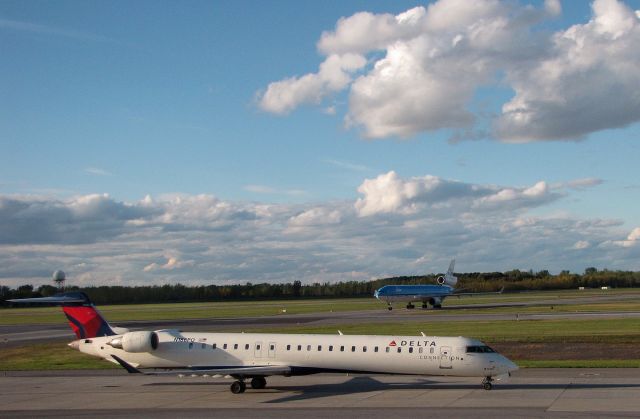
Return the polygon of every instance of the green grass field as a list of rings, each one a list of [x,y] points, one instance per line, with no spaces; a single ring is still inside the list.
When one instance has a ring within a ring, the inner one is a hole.
[[[369,310],[385,310],[385,304],[371,297],[352,299],[292,300],[194,303],[126,305],[110,305],[98,307],[104,316],[111,322],[145,320],[171,320],[205,318],[229,318],[263,316],[272,316],[285,314],[296,314]],[[472,297],[450,298],[445,301],[445,305],[465,305],[507,303],[538,303],[543,300],[551,303],[541,306],[480,308],[471,308],[464,313],[518,313],[526,314],[559,312],[634,311],[640,311],[640,290],[631,289],[604,290],[572,290],[520,293]],[[0,310],[0,325],[33,324],[53,324],[67,321],[59,308],[53,307],[27,308],[7,308]],[[597,298],[601,296],[620,297],[620,301],[610,302],[606,301],[589,304],[582,303],[554,305],[552,301],[591,297]],[[414,315],[431,316],[451,313],[444,310],[425,310],[417,309],[411,312]],[[405,310],[402,304],[395,304],[396,310]]]
[[[121,368],[115,364],[86,355],[70,348],[63,342],[57,343],[32,344],[19,347],[9,348],[4,348],[0,347],[0,370],[6,371],[17,370],[58,370],[81,369],[96,369]]]

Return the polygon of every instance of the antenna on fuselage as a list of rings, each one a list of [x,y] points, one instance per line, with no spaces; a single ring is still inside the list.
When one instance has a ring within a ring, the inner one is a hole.
[[[343,336],[342,335],[344,334],[340,331],[342,330],[338,330],[339,335]]]

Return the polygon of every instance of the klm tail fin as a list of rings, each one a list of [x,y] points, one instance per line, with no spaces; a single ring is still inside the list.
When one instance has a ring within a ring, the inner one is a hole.
[[[111,336],[116,334],[108,323],[100,314],[86,294],[82,292],[67,292],[48,297],[7,300],[12,303],[49,304],[58,305],[62,306],[63,311],[68,320],[71,327],[76,335],[80,339],[84,339],[102,336]]]
[[[447,274],[452,275],[453,275],[455,263],[455,259],[452,259],[449,266],[447,273]]]

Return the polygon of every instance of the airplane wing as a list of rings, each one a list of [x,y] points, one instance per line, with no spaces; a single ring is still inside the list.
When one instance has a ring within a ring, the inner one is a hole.
[[[468,293],[454,291],[452,294],[448,295],[448,297],[455,296],[459,297],[462,296],[474,296],[491,295],[502,294],[504,290],[503,286],[499,291],[493,292],[466,292]]]
[[[140,370],[115,355],[111,355],[113,359],[117,362],[130,373],[137,373],[147,375],[170,375],[187,374],[202,373],[213,374],[252,376],[284,375],[291,373],[291,368],[287,366],[256,366],[238,367],[220,368],[202,369],[198,368],[166,371],[157,371],[149,372]]]

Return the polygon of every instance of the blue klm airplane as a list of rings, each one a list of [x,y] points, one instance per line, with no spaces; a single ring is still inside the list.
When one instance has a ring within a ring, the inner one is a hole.
[[[374,296],[379,300],[387,302],[388,306],[388,310],[392,310],[392,302],[407,302],[407,309],[414,309],[413,302],[422,302],[422,308],[427,310],[429,303],[433,308],[438,309],[442,307],[442,303],[446,297],[451,296],[473,295],[486,294],[497,294],[502,292],[502,290],[496,293],[461,293],[454,288],[458,280],[453,274],[455,259],[453,259],[450,264],[448,270],[444,275],[437,278],[437,285],[387,285],[380,288],[374,292]]]

